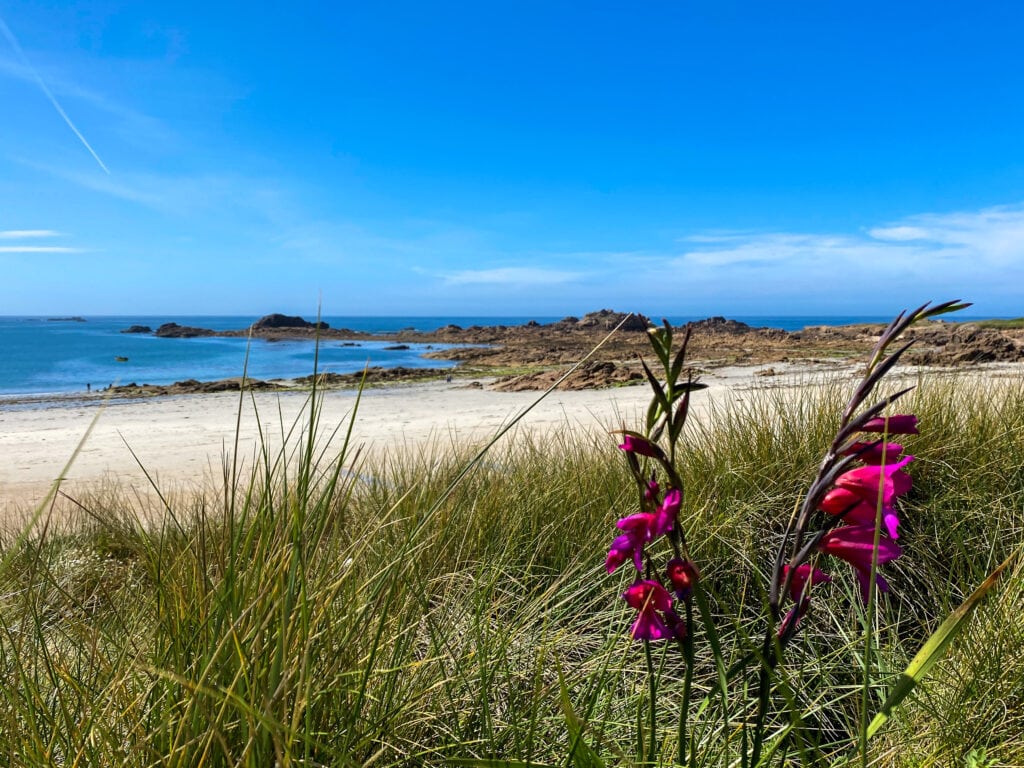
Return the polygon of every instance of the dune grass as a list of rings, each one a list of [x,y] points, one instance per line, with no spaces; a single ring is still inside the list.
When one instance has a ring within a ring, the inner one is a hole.
[[[614,522],[635,500],[631,479],[610,437],[600,433],[510,434],[452,488],[477,446],[437,443],[366,461],[344,441],[346,425],[319,425],[315,399],[283,453],[263,453],[255,471],[233,480],[230,465],[221,489],[167,497],[153,509],[111,487],[77,499],[81,514],[59,526],[43,517],[28,537],[7,536],[0,582],[0,753],[10,766],[98,766],[447,765],[460,759],[563,765],[600,755],[609,764],[633,764],[636,728],[648,695],[642,646],[626,639],[630,611],[618,597],[630,578],[602,568]],[[1024,538],[1024,385],[987,385],[968,378],[922,382],[906,406],[921,418],[922,434],[912,439],[914,486],[904,507],[903,557],[888,574],[894,590],[877,614],[875,704],[928,635]],[[749,625],[760,615],[774,551],[794,504],[813,476],[848,392],[841,385],[825,385],[718,405],[702,422],[690,421],[679,468],[688,489],[682,518],[730,660],[747,653],[763,628]],[[871,745],[870,762],[880,766],[1024,765],[1024,580],[1019,567],[985,603],[944,661]],[[852,764],[858,727],[863,615],[853,577],[837,568],[835,583],[823,586],[780,675],[819,743],[813,751],[790,750],[786,765]],[[708,705],[691,718],[694,766],[736,765],[739,709],[726,720],[713,694],[715,672],[705,638],[695,639],[694,693]],[[676,655],[656,649],[663,705],[676,709],[684,669]],[[655,744],[658,763],[671,763],[675,733],[667,727]],[[586,732],[575,748],[568,707]],[[339,429],[331,442],[321,437],[324,426]]]

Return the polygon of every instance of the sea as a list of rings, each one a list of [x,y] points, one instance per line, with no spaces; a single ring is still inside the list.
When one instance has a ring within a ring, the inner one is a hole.
[[[242,330],[260,318],[249,316],[87,316],[79,318],[55,317],[0,316],[0,404],[14,396],[82,393],[130,383],[164,385],[187,379],[211,381],[242,375],[257,379],[287,379],[312,374],[315,364],[319,372],[352,373],[367,366],[447,368],[456,363],[422,357],[427,351],[447,348],[442,344],[410,344],[408,349],[388,349],[395,342],[371,340],[344,342],[333,339],[321,340],[318,351],[314,341],[270,341],[241,338],[159,338],[151,335],[121,333],[134,324],[156,328],[166,322],[215,330]],[[333,328],[345,328],[379,335],[406,329],[429,331],[451,324],[462,326],[521,325],[533,320],[542,323],[558,321],[559,317],[530,316],[508,317],[373,317],[322,317]],[[872,316],[734,316],[749,325],[794,331],[809,325],[839,325],[868,322],[886,322],[892,318]],[[668,317],[676,326],[701,317]]]

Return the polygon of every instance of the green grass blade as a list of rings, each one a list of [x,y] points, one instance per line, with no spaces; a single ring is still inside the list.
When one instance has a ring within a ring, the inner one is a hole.
[[[566,684],[561,669],[559,669],[560,705],[563,712],[570,740],[570,747],[569,762],[577,768],[604,768],[605,764],[598,754],[584,739],[585,724],[574,711]],[[651,734],[652,740],[655,735]]]
[[[949,645],[966,626],[974,610],[980,602],[995,585],[1006,570],[1020,554],[1019,548],[990,574],[980,586],[955,610],[946,619],[925,643],[902,674],[879,712],[870,723],[867,730],[867,738],[874,736],[891,717],[893,709],[900,704],[920,682],[943,656]]]

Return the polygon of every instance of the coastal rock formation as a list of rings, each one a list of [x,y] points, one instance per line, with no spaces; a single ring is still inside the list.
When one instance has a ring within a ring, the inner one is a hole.
[[[922,365],[956,365],[989,362],[1014,362],[1024,360],[1024,340],[996,329],[980,327],[973,323],[961,324],[934,323],[909,329],[905,338],[914,340],[914,345],[904,356],[903,360],[908,363]]]
[[[308,329],[313,330],[319,328],[321,331],[329,329],[329,325],[321,321],[318,323],[309,322],[298,316],[290,316],[274,313],[262,317],[251,325],[253,332],[267,330],[290,329]]]
[[[159,327],[155,335],[172,337],[209,336],[242,337],[253,334],[265,341],[319,338],[322,342],[353,344],[368,340],[388,342],[391,349],[426,347],[425,358],[458,362],[462,371],[481,376],[495,375],[502,369],[516,369],[525,373],[499,381],[496,390],[546,389],[570,366],[590,355],[590,361],[561,385],[565,390],[622,385],[642,379],[639,357],[652,358],[646,331],[651,321],[646,316],[603,309],[578,318],[570,316],[551,323],[530,322],[520,326],[472,326],[465,328],[452,324],[427,332],[408,328],[392,333],[367,333],[308,322],[302,318],[276,314],[264,316],[249,329],[226,331],[186,328],[171,322]],[[692,331],[687,358],[698,368],[783,362],[808,363],[865,359],[885,327],[881,323],[844,326],[808,326],[797,332],[755,327],[717,315],[689,324]],[[930,322],[909,330],[904,338],[915,342],[903,359],[908,364],[968,365],[976,363],[1024,360],[1024,330],[1009,323],[995,328],[983,323]],[[447,375],[446,369],[371,369],[366,380],[376,382],[422,380]],[[362,372],[351,374],[322,374],[324,386],[356,386],[362,379]],[[625,319],[624,329],[608,338],[609,331]]]
[[[644,333],[651,324],[650,318],[638,313],[623,313],[607,309],[603,309],[598,311],[585,314],[582,318],[574,323],[581,328],[599,328],[609,331],[618,326],[620,322],[625,321],[620,330],[630,332],[640,331]],[[563,323],[573,318],[566,318]]]
[[[559,385],[557,389],[570,391],[578,390],[604,388],[638,382],[644,378],[640,370],[634,367],[627,367],[611,362],[592,361],[585,364],[575,371]],[[549,370],[501,379],[491,387],[495,390],[508,392],[546,390],[565,374],[564,370]]]
[[[444,377],[451,373],[451,369],[427,368],[411,368],[400,366],[392,368],[374,366],[367,369],[365,373],[365,383],[393,383],[409,381],[419,381]],[[329,372],[318,374],[316,380],[318,386],[357,386],[364,380],[364,372],[341,374]],[[294,380],[297,384],[306,387],[313,385],[314,376],[306,376]]]
[[[205,393],[238,392],[242,386],[242,381],[240,377],[204,382],[193,379],[184,380],[167,385],[138,384],[134,382],[124,385],[114,387],[110,390],[118,396],[135,397]],[[262,391],[280,389],[281,385],[277,383],[251,379],[244,379],[244,390]]]
[[[156,337],[169,338],[182,338],[205,337],[213,336],[217,335],[215,331],[208,329],[186,326],[182,326],[174,322],[168,322],[159,326],[155,332]]]
[[[139,325],[135,324],[119,332],[123,334],[148,334],[153,333],[152,327],[145,325]]]

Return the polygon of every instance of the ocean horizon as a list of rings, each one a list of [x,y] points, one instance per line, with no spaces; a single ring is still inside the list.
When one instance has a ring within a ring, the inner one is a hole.
[[[346,343],[336,339],[321,340],[318,352],[314,341],[270,341],[257,339],[209,337],[181,339],[121,333],[132,325],[157,326],[169,322],[221,331],[245,329],[260,316],[217,315],[83,316],[74,319],[70,316],[0,316],[0,347],[4,358],[0,370],[0,397],[77,393],[130,383],[164,385],[188,379],[209,381],[240,376],[244,370],[251,379],[290,379],[311,374],[315,362],[320,372],[353,373],[367,366],[423,368],[452,368],[456,363],[422,357],[428,351],[452,347],[444,344],[410,344],[407,349],[387,349],[391,342],[362,340]],[[408,329],[431,331],[450,324],[466,327],[555,322],[565,316],[325,316],[320,318],[332,327],[382,335]],[[745,316],[729,316],[748,325],[794,331],[810,325],[844,325],[856,323],[888,322],[892,317],[843,315]],[[675,326],[707,316],[667,316]]]

